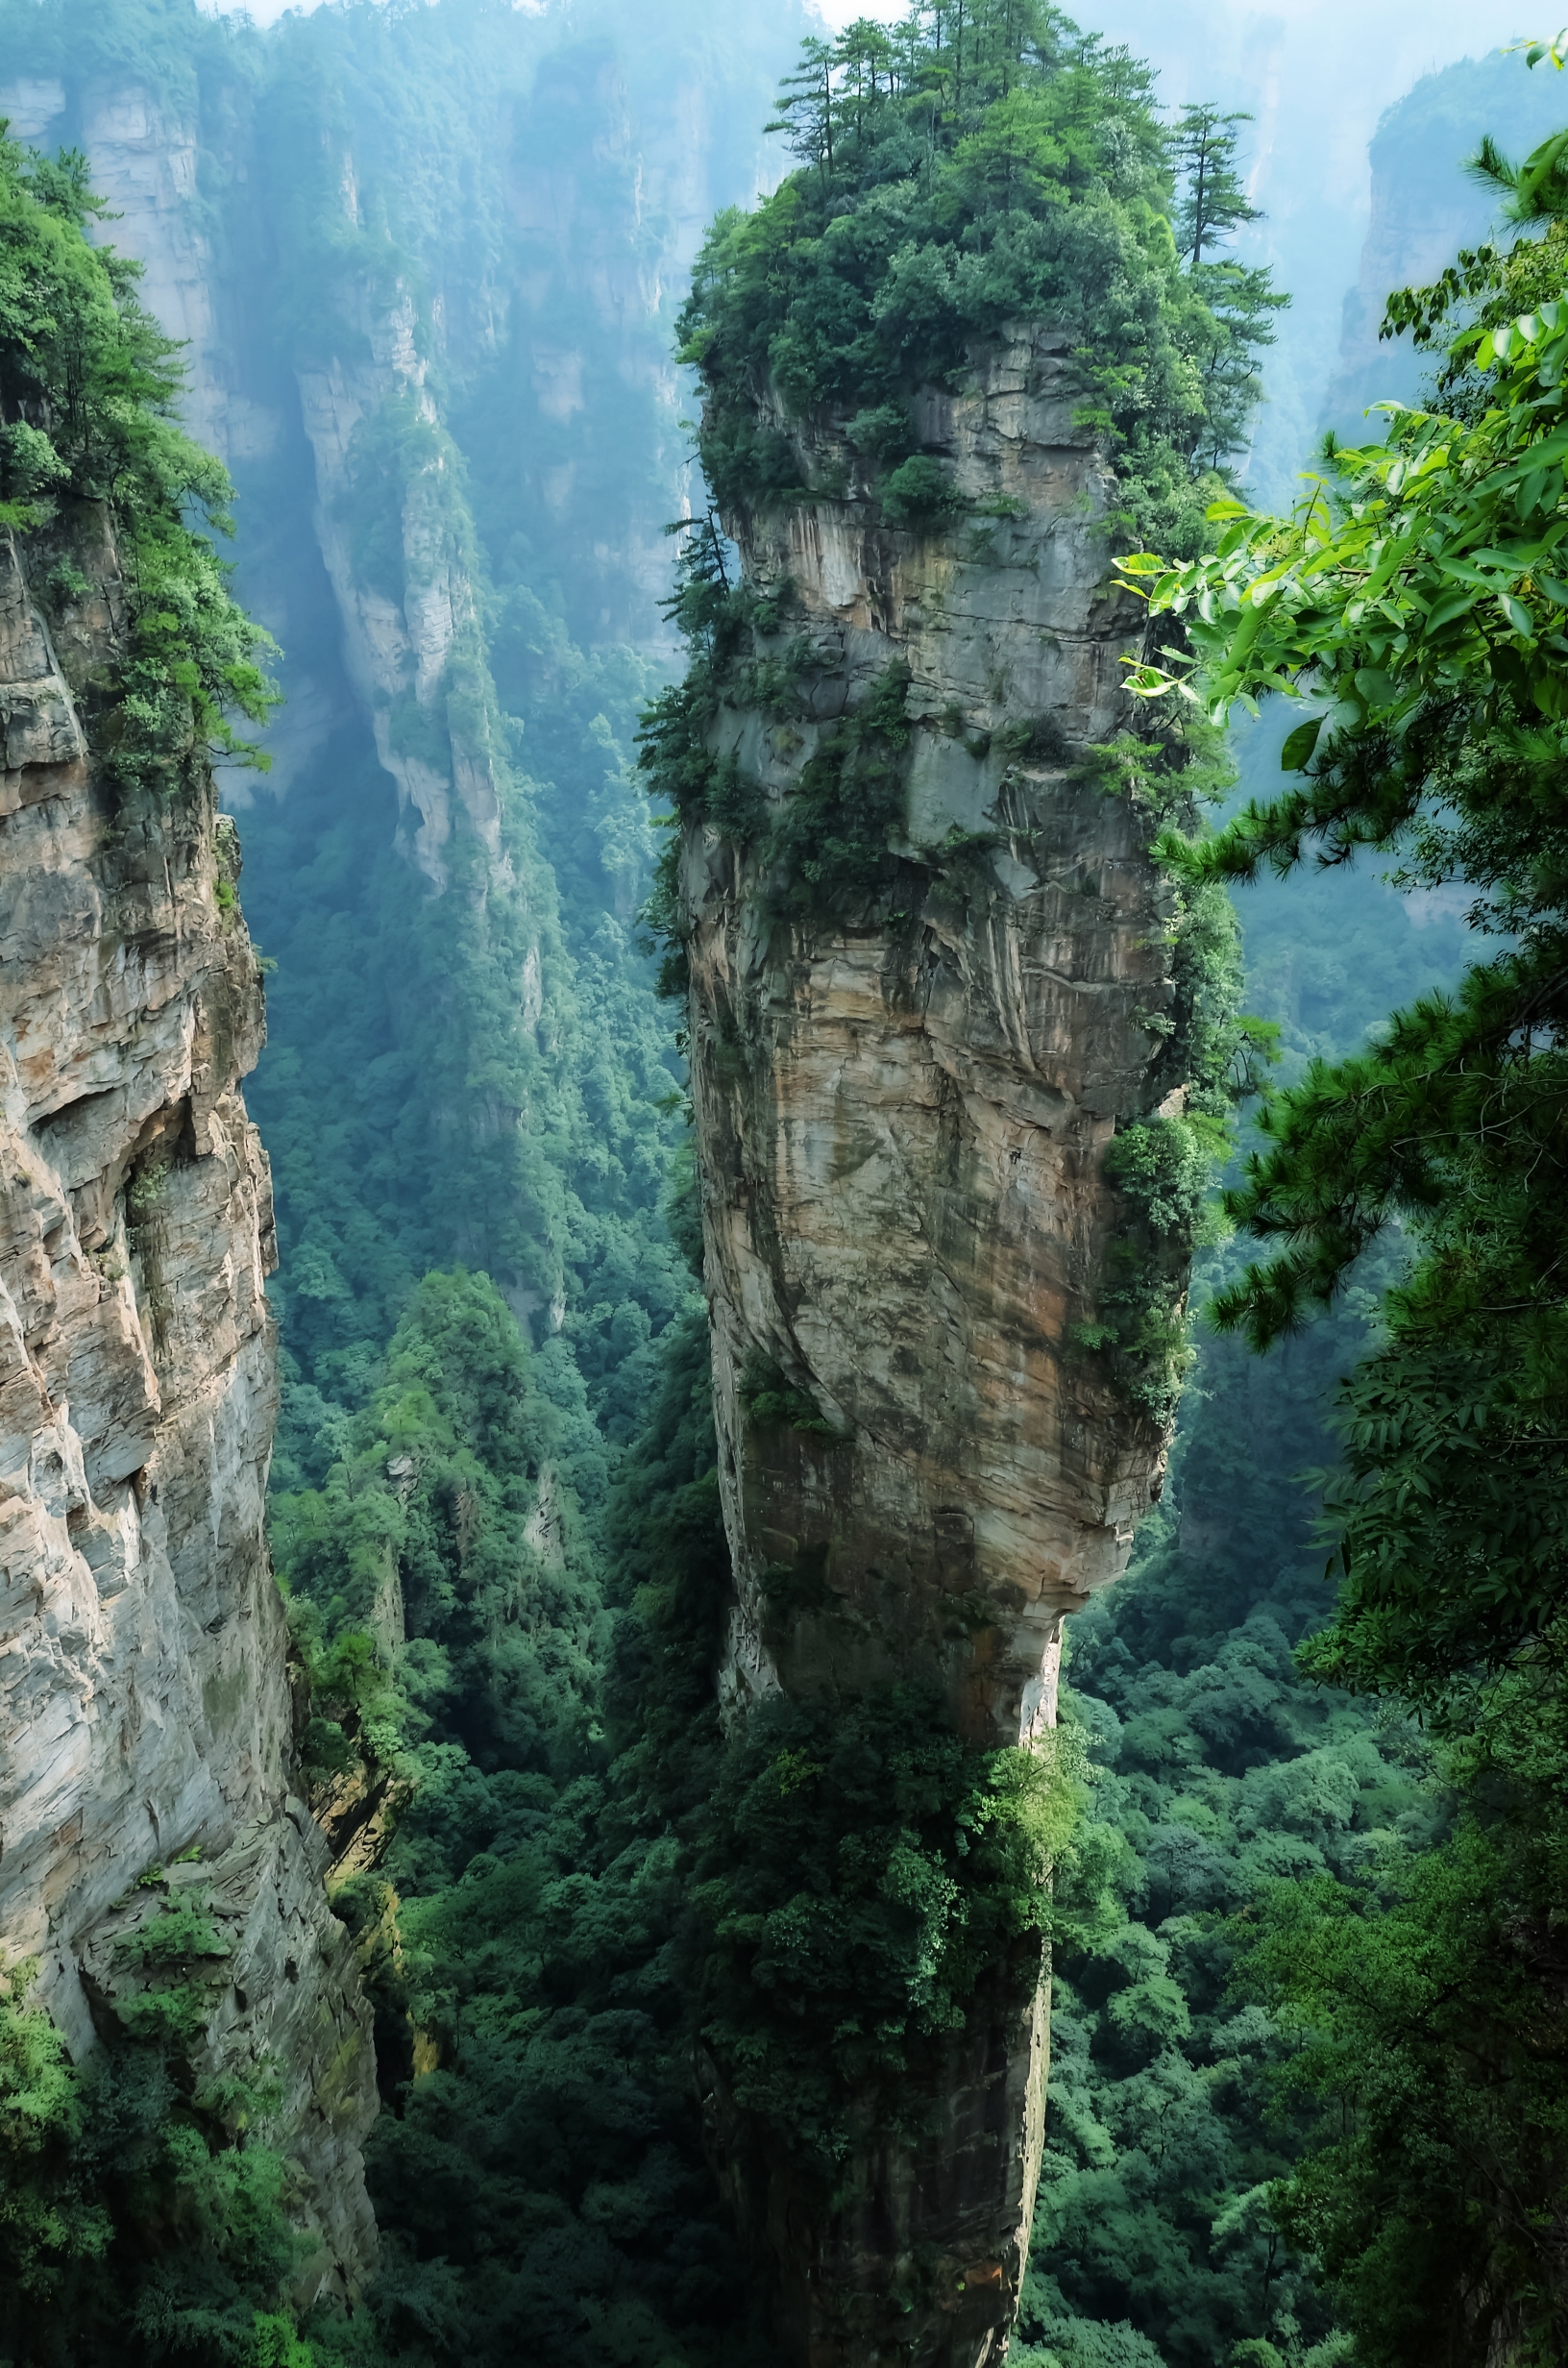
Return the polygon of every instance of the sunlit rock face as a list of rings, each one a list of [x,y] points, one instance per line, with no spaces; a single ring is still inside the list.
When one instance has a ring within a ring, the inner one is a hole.
[[[40,1993],[78,2056],[114,2029],[136,1981],[115,1940],[168,1894],[137,1884],[157,1866],[204,1904],[229,1946],[192,2064],[199,2083],[217,2074],[282,2078],[279,2130],[301,2173],[302,2221],[314,2238],[302,2293],[341,2296],[361,2279],[375,2242],[357,2145],[376,2107],[369,2022],[345,1932],[325,1906],[325,1844],[287,1781],[292,1730],[282,1613],[268,1563],[262,1513],[276,1406],[275,1350],[262,1294],[274,1258],[269,1170],[238,1088],[261,1047],[262,1011],[257,968],[233,894],[238,843],[206,781],[176,805],[120,796],[96,762],[80,700],[113,658],[125,613],[112,529],[92,506],[48,537],[0,538],[0,1954],[40,1962]]]
[[[687,828],[681,869],[691,975],[691,1043],[723,1498],[736,1584],[720,1688],[733,1714],[769,1690],[845,1701],[903,1675],[938,1681],[961,1733],[983,1746],[1025,1744],[1053,1723],[1061,1616],[1123,1569],[1135,1525],[1160,1489],[1165,1436],[1124,1403],[1076,1327],[1091,1326],[1117,1207],[1100,1162],[1116,1123],[1156,1110],[1172,1090],[1160,1059],[1171,997],[1164,892],[1145,851],[1149,826],[1083,761],[1126,723],[1122,675],[1136,622],[1109,585],[1111,482],[1075,408],[1063,339],[1027,328],[981,358],[965,393],[923,397],[916,421],[926,451],[945,457],[970,513],[932,532],[886,528],[849,447],[823,429],[797,442],[808,482],[844,482],[845,495],[726,519],[751,584],[794,586],[797,710],[725,708],[713,737],[777,808],[830,728],[896,660],[908,666],[903,825],[889,831],[888,890],[819,919],[793,917],[766,861],[702,825]],[[797,2349],[815,2364],[875,2358],[968,2363],[995,2357],[1015,2310],[1040,2157],[1044,2029],[1032,1967],[977,2003],[931,2097],[934,2137],[921,2151],[868,2145],[835,2211],[812,2208],[726,2101],[722,2067],[711,2069],[710,2117],[737,2206],[781,2258]],[[761,1372],[815,1403],[817,1425],[749,1418]],[[938,2303],[867,2332],[872,2297],[908,2289],[913,2261]]]

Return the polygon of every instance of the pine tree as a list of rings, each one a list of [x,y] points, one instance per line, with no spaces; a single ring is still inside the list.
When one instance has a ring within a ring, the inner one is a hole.
[[[783,133],[793,153],[805,162],[818,167],[828,181],[834,172],[834,143],[838,100],[834,75],[841,62],[837,45],[812,36],[802,42],[799,63],[795,73],[785,78],[775,102],[776,115],[764,127],[767,133]]]
[[[1254,119],[1243,111],[1224,112],[1210,103],[1185,106],[1173,141],[1175,161],[1186,185],[1174,226],[1178,247],[1194,270],[1202,266],[1206,248],[1219,244],[1239,225],[1262,218],[1248,200],[1235,164],[1240,125]]]
[[[846,112],[852,110],[853,127],[858,137],[865,131],[868,115],[873,113],[881,97],[893,94],[896,87],[896,54],[887,30],[873,20],[862,17],[855,20],[841,35],[834,57],[843,75]]]

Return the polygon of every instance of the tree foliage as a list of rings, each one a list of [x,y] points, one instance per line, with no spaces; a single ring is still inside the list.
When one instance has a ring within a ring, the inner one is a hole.
[[[995,335],[1007,320],[1046,317],[1070,333],[1085,412],[1112,441],[1129,513],[1185,535],[1202,508],[1192,492],[1239,447],[1258,390],[1256,360],[1279,298],[1262,273],[1202,259],[1248,211],[1234,192],[1234,131],[1222,128],[1199,152],[1184,133],[1173,146],[1155,114],[1149,69],[1036,0],[943,0],[886,29],[860,19],[836,41],[808,40],[772,129],[784,131],[800,167],[752,211],[721,214],[707,236],[679,325],[684,358],[699,367],[707,399],[698,449],[718,503],[772,501],[802,494],[801,461],[787,432],[757,423],[756,399],[767,388],[793,418],[818,410],[880,417],[920,383],[959,384],[974,343]],[[883,441],[883,507],[890,517],[934,516],[942,489],[936,462]],[[1170,228],[1173,207],[1197,205],[1202,219],[1185,268]],[[911,501],[916,470],[933,477]]]
[[[1159,615],[1181,613],[1195,650],[1203,702],[1213,716],[1272,690],[1305,701],[1312,712],[1285,741],[1282,763],[1301,783],[1246,809],[1203,848],[1166,841],[1167,857],[1193,879],[1245,878],[1316,858],[1332,866],[1366,848],[1399,854],[1412,888],[1464,885],[1474,929],[1497,942],[1489,958],[1472,960],[1457,989],[1399,1011],[1366,1053],[1318,1065],[1262,1116],[1262,1141],[1229,1206],[1252,1231],[1284,1246],[1222,1299],[1219,1313],[1262,1344],[1330,1299],[1367,1245],[1395,1221],[1419,1229],[1423,1260],[1389,1298],[1390,1344],[1358,1383],[1347,1440],[1354,1486],[1343,1506],[1351,1590],[1339,1626],[1344,1672],[1435,1690],[1553,1634],[1560,1611],[1556,1517],[1568,1367],[1551,1179],[1560,1165],[1568,845],[1559,825],[1568,590],[1552,570],[1568,523],[1563,368],[1568,359],[1568,308],[1558,298],[1515,315],[1507,278],[1452,350],[1484,382],[1465,416],[1394,411],[1386,442],[1332,454],[1293,517],[1282,521],[1217,505],[1215,555],[1171,569],[1144,556],[1122,563]],[[1151,663],[1133,678],[1146,697],[1168,697],[1178,678]],[[1504,1461],[1513,1483],[1507,1507],[1485,1483]],[[1519,271],[1533,277],[1541,255],[1530,241]]]
[[[600,521],[669,513],[649,382],[571,297],[633,216],[632,164],[603,131],[601,22],[619,46],[684,43],[706,76],[764,20],[732,8],[577,17],[578,49],[503,0],[316,11],[264,37],[165,0],[0,0],[0,27],[30,73],[142,74],[202,121],[202,219],[251,259],[249,328],[278,373],[359,354],[360,304],[405,294],[437,423],[392,404],[365,426],[340,514],[356,583],[397,604],[416,590],[404,526],[478,585],[474,632],[431,703],[400,702],[386,728],[449,762],[453,712],[495,735],[504,864],[453,863],[448,896],[429,899],[389,845],[396,816],[366,732],[343,732],[245,820],[247,902],[281,963],[256,1100],[280,1183],[290,1416],[280,1446],[276,1542],[312,1701],[299,1765],[320,1799],[381,1774],[385,1857],[337,1892],[374,1999],[383,2108],[369,2151],[383,2256],[369,2309],[301,2333],[279,2303],[278,2181],[257,2120],[240,2143],[177,2086],[157,2035],[79,2071],[15,1988],[0,2031],[7,2356],[53,2368],[78,2301],[113,2281],[101,2355],[303,2368],[340,2358],[417,2368],[769,2362],[765,2299],[726,2232],[689,2098],[693,2029],[723,2034],[781,2122],[831,2162],[850,2076],[896,2112],[902,2074],[964,2007],[979,1944],[1037,1947],[1039,1830],[990,1816],[1005,1775],[894,1703],[723,1741],[711,1684],[728,1582],[688,1205],[659,1209],[681,1122],[674,1064],[632,932],[649,848],[625,752],[662,662],[622,646],[627,569]],[[1318,2108],[1360,2085],[1364,2135],[1405,2077],[1368,1987],[1363,2065],[1346,2043],[1316,2088],[1324,1952],[1285,1945],[1316,1985],[1293,2033],[1286,1988],[1248,2005],[1231,1987],[1272,1882],[1342,1886],[1360,1930],[1385,1901],[1419,1901],[1406,1863],[1448,1813],[1420,1738],[1367,1704],[1300,1684],[1290,1650],[1327,1609],[1291,1472],[1334,1454],[1316,1412],[1377,1307],[1353,1276],[1333,1319],[1255,1375],[1230,1342],[1201,1344],[1169,1496],[1124,1587],[1077,1624],[1070,1779],[1035,1806],[1072,1811],[1082,1897],[1059,1900],[1055,2065],[1034,2271],[1016,2356],[1034,2368],[1323,2368],[1343,2356],[1311,2247],[1355,2288],[1355,2211],[1290,2220],[1286,2182]],[[918,527],[957,515],[940,459],[918,449],[908,389],[1022,295],[1059,307],[1139,518],[1183,552],[1251,393],[1254,342],[1218,334],[1241,265],[1175,246],[1183,194],[1136,62],[1032,9],[947,0],[899,27],[852,26],[783,113],[800,168],[726,287],[757,311],[734,369],[825,370],[888,518]],[[1314,936],[1280,902],[1253,936],[1254,997],[1286,1003],[1288,1073],[1355,1041],[1400,964],[1398,914],[1344,873]],[[901,719],[891,686],[817,769],[800,857],[886,878],[885,806]],[[321,664],[339,624],[299,550],[316,487],[307,451],[287,439],[245,469],[247,555]],[[709,519],[681,621],[751,700],[787,717],[796,662],[788,606],[747,617]],[[1243,1082],[1261,1047],[1227,1033],[1235,955],[1217,879],[1183,886],[1182,1073]],[[1204,1148],[1182,1124],[1124,1133],[1128,1337],[1147,1317],[1150,1230],[1201,1226]],[[1438,2158],[1449,2114],[1422,2121],[1422,2164],[1359,2190],[1392,2226],[1386,2260],[1477,2260],[1473,2230],[1442,2219],[1479,2198]],[[745,779],[710,766],[700,678],[665,742],[676,792],[735,836],[758,826]],[[538,72],[526,160],[571,178],[581,203],[571,251],[515,224],[508,107]],[[564,421],[529,406],[527,344],[495,291],[527,284],[532,329],[583,352],[585,409]],[[1531,1938],[1525,1876],[1473,1854],[1462,1865],[1506,1979]],[[787,499],[800,473],[790,437],[750,429],[739,401],[711,429],[743,484]],[[1110,784],[1167,819],[1182,786],[1139,746],[1106,758]],[[1540,1780],[1502,1715],[1486,1731],[1488,1799]],[[1539,2075],[1523,2058],[1545,2023],[1516,2022],[1488,2133]],[[8,495],[44,505],[43,454],[18,436]],[[734,108],[733,185],[750,186],[752,109]],[[1303,2044],[1308,2071],[1270,2117],[1269,2079]],[[40,2303],[12,2268],[28,2248],[58,2283]],[[1429,2253],[1399,2254],[1417,2208],[1434,2218]],[[1510,1468],[1479,1428],[1475,1458],[1503,1491]],[[1415,2047],[1416,2094],[1451,2030]],[[359,220],[341,206],[344,156],[355,160]],[[1463,1474],[1441,1426],[1428,1468]]]
[[[1359,1054],[1316,1061],[1267,1108],[1230,1209],[1275,1251],[1220,1294],[1217,1318],[1263,1347],[1336,1298],[1379,1236],[1405,1228],[1415,1256],[1383,1296],[1384,1337],[1340,1392],[1342,1471],[1329,1489],[1330,1532],[1342,1583],[1336,1619],[1302,1654],[1317,1676],[1418,1704],[1447,1737],[1457,1830],[1423,1857],[1391,1852],[1359,1883],[1277,1894],[1262,1905],[1250,1979],[1305,2043],[1288,2079],[1324,2107],[1315,2147],[1275,2198],[1279,2225],[1318,2254],[1375,2368],[1560,2358],[1568,2333],[1562,2235],[1568,2111],[1555,1922],[1561,1883],[1565,1605],[1561,1543],[1568,1334],[1560,1253],[1568,933],[1562,785],[1568,771],[1568,591],[1556,556],[1568,530],[1568,349],[1557,136],[1515,170],[1488,141],[1477,160],[1524,230],[1509,247],[1467,253],[1432,286],[1393,296],[1384,328],[1448,341],[1433,410],[1389,409],[1382,442],[1334,449],[1287,520],[1216,504],[1214,552],[1185,565],[1137,554],[1122,573],[1190,635],[1191,662],[1158,652],[1133,677],[1146,698],[1196,697],[1213,718],[1273,692],[1307,704],[1280,757],[1296,783],[1246,808],[1207,846],[1166,840],[1167,858],[1194,881],[1343,867],[1363,850],[1393,858],[1408,891],[1458,890],[1467,902],[1473,952],[1456,987],[1404,1005]]]
[[[1568,2096],[1564,2087],[1564,1969],[1556,1928],[1564,1874],[1561,1820],[1540,1829],[1511,1822],[1493,1832],[1470,1820],[1445,1847],[1389,1861],[1377,1880],[1344,1884],[1323,1879],[1270,1892],[1244,1925],[1243,1983],[1282,2010],[1286,2033],[1302,2036],[1284,2078],[1294,2096],[1323,2101],[1326,2136],[1277,2198],[1282,2229],[1340,2287],[1367,2368],[1400,2368],[1417,2360],[1462,2368],[1499,2353],[1540,2368],[1561,2357],[1566,2327],[1559,2267],[1568,2166]]]
[[[192,442],[176,424],[184,381],[176,344],[162,333],[136,295],[142,266],[85,235],[106,210],[90,191],[86,157],[74,150],[45,160],[5,137],[0,126],[0,529],[31,532],[85,506],[107,508],[129,607],[123,653],[109,695],[97,694],[94,742],[120,783],[158,783],[167,795],[213,753],[263,764],[259,752],[235,738],[229,716],[262,722],[276,699],[257,660],[272,651],[270,638],[233,600],[210,540],[186,523],[192,511],[227,534],[230,481],[221,465]]]
[[[8,2356],[34,2368],[73,2368],[76,2361],[110,2359],[144,2368],[184,2353],[226,2368],[325,2368],[316,2348],[297,2341],[285,2299],[306,2253],[294,2223],[296,2182],[270,2127],[278,2097],[268,2079],[193,2086],[178,2017],[148,2024],[77,2068],[44,2011],[30,2000],[34,1967],[22,1963],[0,1973],[0,2336]],[[172,1964],[211,1946],[212,1926],[185,1908],[159,1916],[144,1929],[152,1954]]]
[[[1247,197],[1236,165],[1240,125],[1253,119],[1244,111],[1224,111],[1212,105],[1200,103],[1184,106],[1175,134],[1174,152],[1184,176],[1185,189],[1174,227],[1179,250],[1188,258],[1194,272],[1202,266],[1205,248],[1221,244],[1236,228],[1262,218]]]
[[[1076,1835],[1084,1793],[1066,1734],[1048,1751],[974,1753],[953,1734],[941,1703],[899,1688],[854,1704],[762,1704],[730,1741],[695,1826],[698,1838],[692,1878],[704,2038],[718,2056],[737,2101],[821,2179],[829,2179],[849,2149],[853,2126],[872,2114],[878,2129],[918,2134],[921,2075],[939,2059],[942,2039],[965,2028],[967,2005],[986,1978],[1007,1973],[1027,1991],[1037,1981],[1044,1934],[1092,1929],[1105,1862]]]

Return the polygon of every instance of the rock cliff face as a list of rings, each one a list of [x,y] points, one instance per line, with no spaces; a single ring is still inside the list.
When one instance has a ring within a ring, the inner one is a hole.
[[[401,816],[400,841],[437,892],[448,885],[448,851],[455,819],[465,823],[492,863],[502,862],[501,817],[493,759],[481,706],[465,729],[448,702],[453,660],[466,638],[472,666],[477,606],[469,572],[453,544],[450,476],[456,454],[440,450],[438,415],[417,343],[414,305],[400,292],[400,301],[380,310],[366,306],[358,338],[345,336],[352,359],[339,356],[298,374],[303,419],[316,460],[322,550],[344,626],[344,653],[349,675],[372,720],[379,760],[398,785]],[[399,506],[402,598],[362,580],[355,568],[345,515],[353,497],[355,432],[400,404],[429,436],[437,451],[425,466],[408,472]],[[345,205],[352,205],[352,167],[345,174]]]
[[[817,918],[784,896],[761,828],[747,852],[707,825],[687,828],[682,875],[722,1484],[736,1588],[720,1689],[735,1712],[768,1690],[843,1700],[904,1675],[939,1680],[962,1734],[984,1746],[1027,1743],[1053,1722],[1061,1617],[1123,1568],[1135,1523],[1158,1492],[1165,1442],[1156,1423],[1128,1410],[1073,1327],[1092,1325],[1119,1200],[1100,1166],[1117,1122],[1154,1112],[1172,1090],[1159,1059],[1172,993],[1162,886],[1145,851],[1148,825],[1082,762],[1125,721],[1119,656],[1132,643],[1127,612],[1107,590],[1106,472],[1073,413],[1062,341],[1027,329],[981,360],[968,392],[921,399],[917,423],[924,449],[946,456],[970,518],[930,532],[887,528],[847,447],[826,432],[796,446],[806,482],[846,484],[845,495],[728,519],[751,585],[789,591],[794,702],[724,707],[712,740],[778,812],[827,736],[880,685],[903,681],[902,816],[889,830],[886,889]],[[977,2002],[932,2086],[933,2137],[919,2150],[869,2146],[853,2164],[842,2208],[811,2204],[728,2106],[717,2065],[709,2109],[739,2208],[779,2256],[797,2354],[811,2360],[979,2362],[998,2356],[1015,2310],[1040,2158],[1044,2063],[1038,1960]],[[933,2258],[924,2318],[873,2307]],[[750,1418],[760,1393],[796,1390],[806,1423]]]
[[[48,536],[0,538],[0,1518],[4,1612],[0,1639],[0,1951],[40,1961],[42,1996],[76,2054],[115,2030],[144,1979],[119,1942],[169,1895],[140,1883],[156,1866],[212,1917],[228,1945],[193,2052],[195,2072],[281,2077],[276,2133],[303,2177],[302,2216],[319,2239],[302,2284],[306,2295],[352,2289],[375,2243],[357,2146],[376,2107],[369,2026],[345,1933],[325,1906],[325,1844],[287,1781],[291,1728],[282,1614],[268,1564],[262,1517],[277,1391],[262,1283],[274,1261],[269,1171],[238,1089],[262,1042],[259,977],[234,895],[238,843],[207,784],[179,807],[122,799],[93,756],[78,703],[93,674],[112,664],[124,613],[113,530],[91,506]]]

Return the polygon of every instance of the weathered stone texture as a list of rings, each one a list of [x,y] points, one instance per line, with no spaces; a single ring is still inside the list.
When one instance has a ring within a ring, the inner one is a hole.
[[[847,493],[728,520],[752,584],[791,583],[810,658],[796,684],[807,717],[727,708],[713,741],[777,802],[830,729],[895,659],[909,667],[905,829],[890,838],[890,893],[823,920],[787,919],[759,837],[746,855],[710,826],[687,828],[681,868],[692,982],[691,1037],[723,1498],[736,1587],[721,1690],[736,1709],[769,1690],[844,1699],[904,1673],[938,1679],[962,1732],[980,1745],[1026,1743],[1053,1721],[1061,1616],[1124,1567],[1135,1524],[1158,1492],[1166,1442],[1156,1424],[1129,1411],[1074,1328],[1091,1323],[1118,1206],[1100,1166],[1115,1125],[1164,1101],[1168,909],[1139,815],[1082,762],[1126,722],[1121,665],[1137,625],[1109,584],[1108,472],[1083,429],[1062,337],[1027,328],[980,361],[967,392],[922,398],[917,419],[926,448],[945,455],[971,514],[929,533],[883,527],[851,448],[825,430],[797,445],[811,483],[839,469]],[[923,2162],[891,2148],[858,2164],[863,2205],[835,2220],[774,2209],[746,2179],[753,2226],[770,2228],[813,2365],[885,2356],[869,2334],[836,2350],[833,2298],[883,2282],[917,2240],[969,2299],[888,2335],[886,2356],[958,2363],[992,2357],[1013,2316],[1039,2158],[1040,2017],[1014,1995],[954,2055],[933,2094],[945,2137]],[[746,1374],[771,1361],[841,1437],[747,1420]],[[1003,733],[1023,723],[1034,753],[1010,755]]]
[[[238,848],[207,785],[176,807],[117,799],[91,757],[78,698],[112,657],[123,612],[112,535],[101,511],[78,516],[62,547],[92,586],[48,624],[28,581],[43,582],[61,547],[0,547],[0,1951],[41,1961],[41,1994],[78,2054],[114,2021],[111,1940],[123,1900],[145,1871],[199,1844],[203,1859],[178,1871],[223,1900],[233,1947],[201,2054],[212,2071],[282,2065],[287,2091],[277,2126],[306,2178],[306,2215],[322,2236],[309,2282],[328,2291],[356,2281],[375,2242],[357,2145],[376,2105],[368,2014],[321,1884],[324,1845],[286,1784],[291,1730],[282,1614],[268,1564],[263,1520],[277,1383],[262,1285],[275,1260],[268,1168],[237,1086],[260,1050],[262,1009],[256,962],[232,896]]]

